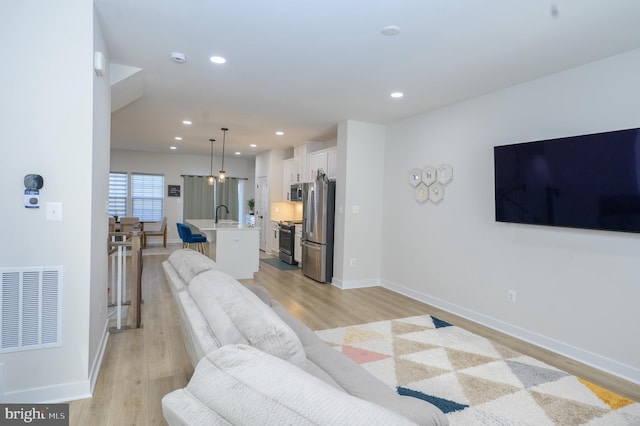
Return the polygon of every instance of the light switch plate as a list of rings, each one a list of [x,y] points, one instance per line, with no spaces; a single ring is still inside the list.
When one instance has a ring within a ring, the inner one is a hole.
[[[58,202],[46,202],[46,221],[62,221],[62,203]]]

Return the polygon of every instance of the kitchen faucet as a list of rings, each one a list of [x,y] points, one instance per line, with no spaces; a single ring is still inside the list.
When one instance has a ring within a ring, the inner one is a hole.
[[[229,214],[229,211],[226,205],[222,205],[222,204],[216,208],[215,215],[215,223],[218,223],[218,212],[220,208],[220,207],[224,207],[226,214]]]

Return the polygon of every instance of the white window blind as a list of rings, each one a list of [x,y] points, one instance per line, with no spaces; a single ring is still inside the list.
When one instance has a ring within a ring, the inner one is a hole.
[[[109,195],[108,210],[109,216],[118,216],[122,217],[127,215],[128,180],[128,175],[124,172],[111,172],[109,175]]]
[[[138,217],[140,221],[159,221],[163,219],[164,187],[164,175],[142,174],[134,173],[131,177],[132,216]]]

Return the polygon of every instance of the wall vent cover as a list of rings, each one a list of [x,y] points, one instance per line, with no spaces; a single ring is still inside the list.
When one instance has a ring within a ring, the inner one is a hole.
[[[0,290],[0,305],[2,309],[0,316],[0,353],[37,349],[61,346],[62,283],[62,266],[48,267],[0,268],[1,285]]]

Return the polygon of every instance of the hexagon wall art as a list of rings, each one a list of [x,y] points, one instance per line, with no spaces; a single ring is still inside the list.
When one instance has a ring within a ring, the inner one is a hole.
[[[430,186],[429,187],[429,198],[431,202],[435,204],[438,203],[443,200],[444,196],[444,186],[439,183],[435,183]]]
[[[420,169],[416,168],[414,168],[411,172],[410,174],[409,181],[411,185],[415,187],[422,182],[422,173]]]
[[[416,201],[422,204],[422,203],[426,202],[429,198],[429,187],[423,183],[420,183],[415,189],[415,193]]]
[[[437,173],[435,168],[430,166],[428,166],[422,170],[422,181],[428,186],[432,184],[436,181],[436,173]]]
[[[423,204],[427,201],[431,201],[434,205],[440,202],[444,199],[445,186],[450,183],[453,177],[453,167],[448,164],[442,164],[436,168],[431,166],[427,166],[422,169],[418,168],[413,168],[409,175],[409,183],[414,188],[415,198],[418,203]]]
[[[452,167],[447,164],[443,164],[439,166],[437,174],[437,180],[440,184],[445,185],[451,181],[453,176]]]

